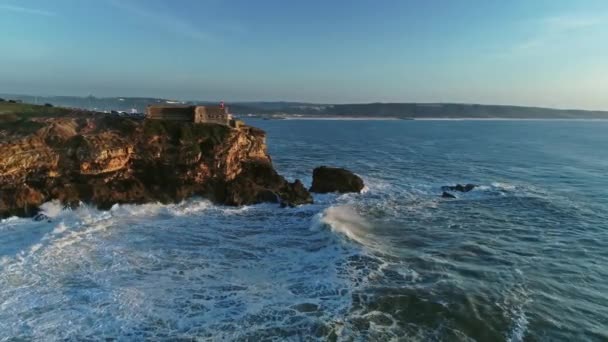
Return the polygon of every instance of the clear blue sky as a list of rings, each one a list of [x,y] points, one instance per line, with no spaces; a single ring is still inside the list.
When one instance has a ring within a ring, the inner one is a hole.
[[[295,1],[273,0],[0,0],[0,30],[2,38],[0,56],[0,92],[45,95],[149,96],[180,99],[237,100],[289,100],[332,103],[355,102],[462,102],[533,105],[567,108],[608,109],[608,0],[442,0],[317,0]]]

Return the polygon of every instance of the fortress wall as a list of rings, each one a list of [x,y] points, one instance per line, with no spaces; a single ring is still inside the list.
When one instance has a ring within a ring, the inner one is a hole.
[[[225,108],[218,107],[196,106],[160,106],[149,106],[147,109],[146,119],[161,120],[184,121],[199,123],[213,123],[225,125],[230,125],[230,118]]]
[[[181,121],[194,121],[194,107],[170,107],[154,106],[150,106],[147,110],[147,118],[150,119],[166,120]]]
[[[219,107],[214,107],[198,106],[195,110],[195,118],[196,118],[195,122],[205,122],[216,123],[226,125],[228,125],[228,117],[225,110]]]

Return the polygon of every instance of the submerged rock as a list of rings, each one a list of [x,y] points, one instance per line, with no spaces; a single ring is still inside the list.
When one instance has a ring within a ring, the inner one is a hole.
[[[458,184],[454,186],[444,186],[441,188],[443,192],[444,191],[450,191],[469,192],[471,191],[477,186],[473,184],[460,185],[462,184]]]
[[[456,196],[452,194],[445,191],[444,191],[441,196],[443,198],[448,198],[452,199],[456,198]]]
[[[364,182],[360,177],[345,169],[341,168],[330,168],[332,167],[320,166],[322,167],[315,168],[313,172],[313,180],[312,185],[309,191],[317,193],[330,193],[332,192],[347,193],[351,192],[360,193],[364,186]]]
[[[198,124],[167,121],[143,121],[89,114],[85,116],[47,118],[35,122],[35,131],[16,131],[8,135],[0,135],[0,217],[13,216],[34,216],[41,204],[51,200],[59,200],[63,205],[73,206],[82,202],[94,205],[101,209],[108,209],[116,203],[178,202],[192,196],[200,196],[224,205],[246,205],[264,202],[284,203],[289,206],[312,203],[312,197],[300,181],[290,183],[275,171],[265,144],[265,133],[261,130],[247,126],[237,129],[215,124]]]
[[[37,222],[46,220],[47,222],[51,222],[50,218],[46,215],[43,213],[37,213],[33,218],[34,221],[38,221]]]

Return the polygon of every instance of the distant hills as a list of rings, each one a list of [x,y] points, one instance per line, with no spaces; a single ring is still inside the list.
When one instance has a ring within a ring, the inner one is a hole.
[[[228,102],[232,112],[240,116],[249,115],[280,118],[298,115],[320,117],[389,117],[406,119],[435,118],[494,118],[517,119],[557,119],[561,118],[592,119],[608,119],[608,111],[569,110],[534,107],[472,104],[438,103],[380,103],[358,104],[319,104],[295,102]],[[101,98],[92,96],[86,97],[62,96],[44,97],[21,95],[0,94],[0,98],[7,99],[20,100],[25,103],[40,104],[50,103],[56,106],[70,107],[101,111],[131,111],[144,112],[146,107],[151,104],[166,103],[197,104],[217,104],[217,101],[174,101],[156,98],[120,97]]]

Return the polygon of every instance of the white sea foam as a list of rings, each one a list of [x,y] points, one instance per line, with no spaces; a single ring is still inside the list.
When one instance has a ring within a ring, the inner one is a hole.
[[[57,216],[63,212],[61,211],[63,211],[67,209],[59,202],[61,201],[55,200],[57,201],[53,201],[47,202],[45,203],[40,206],[40,211],[45,215],[50,218],[53,218]]]
[[[370,320],[369,335],[386,340],[399,336],[396,319],[389,314],[361,308],[353,310],[352,296],[384,282],[388,275],[401,286],[417,285],[426,280],[416,270],[389,258],[390,242],[380,240],[376,233],[374,211],[380,211],[383,219],[409,211],[416,215],[425,215],[440,202],[431,184],[415,185],[398,193],[385,182],[366,179],[367,191],[361,194],[337,194],[315,195],[315,205],[283,209],[271,204],[232,208],[212,205],[208,200],[193,199],[176,204],[115,205],[107,212],[83,205],[72,210],[64,208],[55,202],[43,205],[43,213],[52,218],[51,222],[12,218],[2,221],[3,229],[30,237],[13,253],[0,256],[0,329],[16,336],[40,339],[51,336],[61,339],[76,339],[95,336],[142,339],[163,339],[168,331],[172,337],[210,337],[229,340],[241,338],[260,339],[283,330],[296,331],[302,327],[323,325],[340,336],[353,336],[359,332],[352,325],[357,319]],[[523,313],[515,322],[512,337],[523,336],[526,320]],[[380,317],[382,324],[372,322]]]
[[[72,210],[61,208],[55,203],[44,204],[43,211],[53,217],[52,222],[17,219],[9,219],[16,234],[31,235],[30,245],[24,245],[13,255],[2,255],[0,277],[0,330],[11,336],[34,338],[79,339],[88,336],[127,337],[138,339],[163,339],[163,333],[171,332],[171,336],[212,336],[226,339],[263,337],[266,330],[294,327],[303,324],[330,324],[344,315],[350,306],[350,294],[357,285],[356,273],[349,272],[346,258],[356,253],[356,247],[336,244],[335,236],[327,231],[302,229],[320,207],[314,206],[279,210],[275,204],[233,208],[215,206],[204,200],[191,200],[176,204],[116,205],[107,212],[84,206]]]
[[[501,182],[494,182],[490,185],[495,188],[500,189],[511,191],[516,189],[516,186],[512,184]]]
[[[525,331],[526,333],[527,326],[529,322],[524,312],[520,309],[520,310],[515,312],[515,317],[513,321],[513,327],[507,337],[507,341],[512,342],[517,342],[524,341]]]
[[[350,206],[338,206],[328,208],[322,213],[318,214],[313,223],[313,229],[318,229],[322,226],[328,226],[333,231],[344,235],[351,239],[364,245],[368,242],[366,239],[371,228],[371,224],[361,216]]]
[[[525,312],[525,307],[530,301],[530,293],[526,286],[526,281],[525,274],[519,269],[515,269],[519,283],[513,285],[513,287],[503,291],[503,301],[496,304],[503,309],[503,314],[511,320],[511,327],[506,336],[506,341],[511,342],[517,342],[524,341],[524,339],[527,328],[529,322]]]

